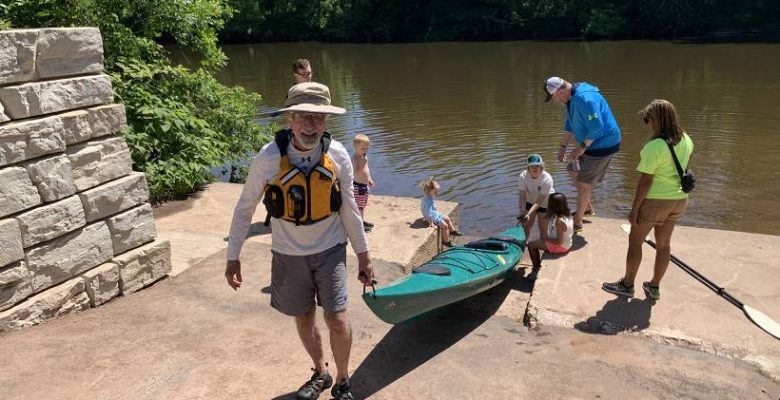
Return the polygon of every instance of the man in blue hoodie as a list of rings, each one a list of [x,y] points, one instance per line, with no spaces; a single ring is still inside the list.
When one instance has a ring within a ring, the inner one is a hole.
[[[551,77],[545,80],[544,87],[546,96],[545,102],[552,100],[566,107],[565,126],[558,153],[558,160],[563,162],[566,157],[567,146],[573,141],[577,144],[568,156],[568,160],[579,160],[580,170],[577,176],[577,210],[574,216],[574,232],[581,232],[584,215],[590,202],[593,185],[602,181],[612,157],[620,149],[621,137],[620,129],[606,101],[597,87],[586,82],[570,83],[559,77]]]

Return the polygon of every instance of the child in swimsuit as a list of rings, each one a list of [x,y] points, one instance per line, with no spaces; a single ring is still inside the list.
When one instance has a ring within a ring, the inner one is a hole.
[[[549,196],[545,217],[548,223],[549,230],[541,233],[541,238],[528,243],[528,248],[534,270],[530,276],[535,277],[535,273],[541,266],[541,256],[540,251],[556,254],[567,253],[571,247],[574,233],[573,220],[568,204],[566,196],[561,193],[554,193]]]
[[[421,201],[421,210],[423,217],[428,223],[430,227],[438,226],[441,230],[441,239],[443,245],[450,247],[454,245],[450,239],[450,235],[455,236],[460,236],[462,235],[454,226],[449,217],[443,214],[436,209],[434,202],[434,197],[438,197],[440,188],[439,183],[432,177],[421,182],[420,185],[423,191],[424,195]]]
[[[370,145],[369,137],[363,134],[359,134],[354,137],[353,142],[354,153],[352,157],[352,161],[354,172],[353,193],[363,221],[364,231],[369,233],[373,228],[375,224],[365,221],[364,216],[364,210],[367,205],[369,196],[371,189],[374,185],[370,172],[367,155]]]

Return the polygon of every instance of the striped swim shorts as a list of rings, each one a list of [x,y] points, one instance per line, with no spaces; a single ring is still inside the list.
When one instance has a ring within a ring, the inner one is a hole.
[[[369,186],[366,184],[355,182],[353,184],[353,191],[356,202],[359,208],[365,208],[367,205],[370,192]]]

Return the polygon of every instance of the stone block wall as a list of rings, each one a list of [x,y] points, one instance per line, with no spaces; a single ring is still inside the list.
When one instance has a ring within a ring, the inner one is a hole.
[[[157,240],[145,174],[133,172],[129,149],[121,133],[126,126],[125,108],[114,102],[110,78],[103,73],[103,47],[99,30],[95,28],[57,28],[0,31],[0,332],[35,324],[65,314],[98,306],[116,297],[134,292],[152,284],[167,275],[171,270],[170,243]]]

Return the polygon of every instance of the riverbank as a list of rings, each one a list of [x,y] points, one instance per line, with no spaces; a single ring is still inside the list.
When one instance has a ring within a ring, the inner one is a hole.
[[[662,299],[657,302],[647,299],[639,287],[631,300],[603,292],[600,288],[602,281],[614,281],[622,276],[628,235],[619,228],[624,221],[607,218],[590,218],[584,232],[574,238],[574,250],[564,257],[547,257],[529,296],[510,296],[496,312],[524,323],[530,327],[551,326],[612,335],[623,332],[647,337],[658,342],[684,346],[753,363],[773,379],[780,380],[780,349],[777,341],[751,323],[742,312],[671,264],[663,282]],[[738,299],[780,322],[780,286],[780,267],[766,261],[780,258],[780,237],[775,236],[679,226],[675,232],[673,253],[712,280],[722,285]],[[156,223],[162,239],[171,241],[173,270],[174,275],[225,249],[232,211],[243,186],[234,184],[216,183],[189,201],[170,203],[156,209]],[[435,255],[435,232],[418,221],[419,209],[418,199],[373,196],[366,210],[366,219],[377,225],[368,237],[372,258],[396,266],[391,276],[406,272]],[[262,225],[266,211],[260,206],[255,214],[250,243],[270,245],[270,231]],[[649,280],[652,274],[654,250],[645,245],[643,261],[636,281]],[[440,210],[458,221],[459,207],[455,202],[436,202]],[[393,279],[379,277],[385,283]]]
[[[393,327],[378,320],[359,299],[362,289],[355,279],[349,287],[354,342],[351,367],[356,397],[378,399],[421,398],[480,399],[487,393],[521,399],[560,398],[603,398],[778,399],[780,392],[775,366],[779,358],[777,342],[747,322],[739,311],[671,266],[664,282],[663,299],[652,306],[639,292],[634,300],[620,301],[598,289],[601,281],[613,279],[621,271],[626,236],[619,229],[620,220],[592,219],[568,256],[547,260],[535,283],[525,279],[529,267],[524,263],[506,283],[475,297]],[[295,336],[292,321],[269,307],[270,254],[267,234],[255,229],[243,252],[245,286],[237,292],[228,289],[223,279],[226,227],[241,186],[215,183],[196,198],[156,208],[158,234],[171,241],[176,275],[130,297],[116,299],[97,309],[1,336],[0,384],[7,399],[292,399],[292,393],[309,375],[310,362]],[[674,252],[717,282],[725,284],[734,295],[776,319],[780,303],[776,284],[780,271],[768,264],[778,256],[778,237],[681,227]],[[374,197],[366,211],[378,227],[368,236],[380,285],[401,277],[434,234],[434,230],[416,226],[418,199]],[[593,318],[631,329],[586,329],[579,323]],[[438,206],[446,213],[457,212],[457,204],[442,202]],[[356,274],[354,255],[349,254],[350,277]],[[649,274],[649,265],[643,264],[639,278]],[[259,211],[253,220],[262,221],[265,212]]]

